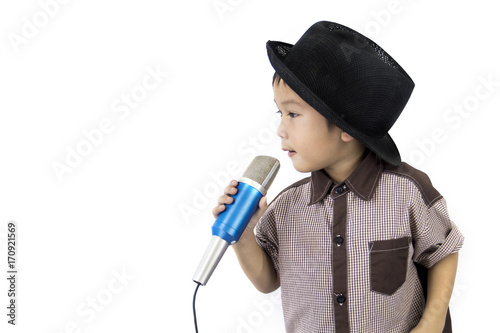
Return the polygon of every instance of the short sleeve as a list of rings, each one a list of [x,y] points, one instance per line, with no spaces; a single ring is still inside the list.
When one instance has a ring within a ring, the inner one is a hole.
[[[429,268],[450,254],[458,252],[462,246],[464,241],[464,237],[456,226],[450,219],[447,208],[445,199],[441,197],[430,206],[425,205],[422,199],[415,202],[412,208],[410,217],[411,221],[414,251],[413,261]]]
[[[267,254],[271,260],[276,271],[279,273],[279,247],[277,230],[276,225],[276,220],[274,212],[274,206],[272,202],[259,221],[256,227],[256,238],[259,245]]]

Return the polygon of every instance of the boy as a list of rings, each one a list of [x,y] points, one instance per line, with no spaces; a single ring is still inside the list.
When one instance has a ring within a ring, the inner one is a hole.
[[[413,82],[399,64],[374,42],[349,28],[333,22],[319,22],[310,27],[295,45],[269,41],[267,47],[270,62],[276,71],[273,81],[274,97],[282,118],[277,133],[282,141],[282,146],[299,172],[310,172],[311,176],[293,184],[281,192],[268,207],[263,197],[258,210],[238,242],[233,246],[243,271],[259,291],[267,293],[281,287],[286,332],[358,332],[363,333],[452,332],[448,308],[457,268],[458,252],[463,243],[463,236],[449,218],[444,200],[425,174],[401,162],[398,150],[388,133],[409,99],[414,86]],[[233,199],[237,184],[234,180],[225,190],[213,212],[216,217]]]

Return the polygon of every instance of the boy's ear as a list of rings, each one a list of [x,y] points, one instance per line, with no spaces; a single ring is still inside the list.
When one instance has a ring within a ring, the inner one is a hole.
[[[343,131],[342,130],[341,136],[341,140],[347,143],[353,141],[351,140],[355,140],[352,136],[347,133]]]

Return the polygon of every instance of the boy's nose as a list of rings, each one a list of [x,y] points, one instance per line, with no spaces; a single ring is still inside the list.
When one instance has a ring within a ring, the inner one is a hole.
[[[285,139],[286,139],[286,132],[285,127],[284,125],[283,120],[281,120],[277,130],[277,134],[280,138]]]

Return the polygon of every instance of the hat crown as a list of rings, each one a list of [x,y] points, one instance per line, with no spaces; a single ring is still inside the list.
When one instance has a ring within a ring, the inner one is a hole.
[[[283,62],[305,86],[330,108],[334,114],[328,113],[322,115],[349,133],[349,128],[343,128],[342,123],[346,123],[351,127],[371,137],[381,137],[387,134],[401,113],[409,98],[414,86],[413,81],[392,57],[374,42],[353,30],[336,23],[323,21],[315,24],[305,33],[293,47],[282,47],[277,51],[284,57]]]

